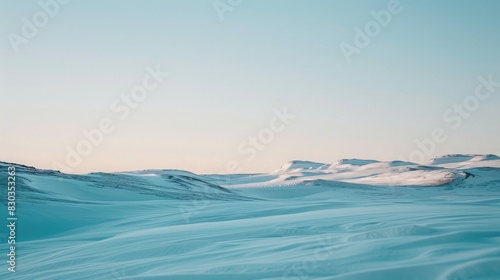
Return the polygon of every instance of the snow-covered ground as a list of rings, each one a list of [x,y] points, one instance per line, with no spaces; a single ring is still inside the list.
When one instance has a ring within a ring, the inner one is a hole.
[[[148,170],[131,172],[73,175],[16,165],[18,216],[17,241],[17,273],[6,271],[7,231],[2,230],[0,251],[4,256],[5,269],[0,270],[0,279],[500,279],[500,158],[493,155],[451,155],[434,159],[425,165],[399,161],[382,162],[373,160],[347,159],[331,163],[292,161],[269,173],[263,174],[203,175],[179,170]],[[0,181],[6,182],[8,163],[0,163]],[[0,217],[7,219],[7,204],[3,199],[4,209]],[[5,187],[1,189],[2,198],[7,196]]]

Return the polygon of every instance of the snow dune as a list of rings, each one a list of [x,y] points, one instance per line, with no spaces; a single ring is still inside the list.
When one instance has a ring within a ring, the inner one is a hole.
[[[500,263],[500,211],[500,159],[492,155],[454,155],[435,158],[427,166],[408,162],[347,159],[328,164],[305,161],[291,161],[275,171],[264,174],[201,175],[179,170],[149,170],[129,172],[73,175],[17,165],[18,229],[18,271],[14,274],[0,269],[0,279],[223,279],[498,279]],[[8,163],[0,163],[0,181],[6,181]],[[0,251],[7,252],[6,243],[1,242]],[[1,188],[1,196],[6,197],[6,188]],[[3,230],[1,240],[7,240]]]
[[[500,157],[491,154],[485,155],[469,154],[465,155],[457,154],[455,155],[449,155],[436,158],[432,159],[429,163],[429,165],[446,167],[447,168],[459,168],[463,169],[481,167],[500,167]]]
[[[235,188],[254,187],[289,186],[314,181],[320,181],[339,182],[373,186],[441,186],[449,184],[459,183],[469,176],[467,169],[486,167],[500,167],[500,158],[493,155],[451,155],[433,159],[428,165],[420,165],[415,163],[400,161],[384,161],[356,159],[343,159],[331,164],[306,161],[290,161],[277,170],[269,174],[252,175],[251,181],[246,177],[241,177],[233,180],[226,186]]]

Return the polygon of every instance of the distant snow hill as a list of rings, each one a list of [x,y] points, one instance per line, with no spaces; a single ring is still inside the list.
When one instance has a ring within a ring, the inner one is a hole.
[[[290,161],[272,173],[255,175],[250,178],[240,178],[231,182],[231,187],[262,187],[296,185],[304,184],[309,185],[324,184],[345,186],[345,184],[376,186],[440,186],[454,184],[481,184],[492,180],[496,181],[500,180],[500,157],[493,155],[468,155],[448,155],[432,159],[429,163],[424,165],[402,161],[382,161],[359,159],[343,159],[330,164],[305,161]]]
[[[244,200],[253,199],[240,194],[238,188],[282,187],[302,185],[311,186],[317,185],[340,186],[419,186],[423,187],[453,185],[479,186],[500,181],[500,157],[493,155],[470,155],[450,155],[434,158],[425,165],[401,161],[384,161],[353,159],[343,159],[330,164],[307,161],[291,161],[271,173],[257,174],[199,175],[187,171],[173,170],[149,170],[113,173],[93,173],[82,175],[72,175],[49,170],[42,170],[22,165],[0,162],[0,168],[4,169],[12,165],[16,166],[18,181],[18,194],[23,197],[39,200],[73,202],[80,203],[104,201],[146,200],[159,197],[168,199],[183,200],[211,199],[216,200]],[[1,172],[0,179],[6,181],[7,172]],[[7,188],[1,188],[3,196]]]

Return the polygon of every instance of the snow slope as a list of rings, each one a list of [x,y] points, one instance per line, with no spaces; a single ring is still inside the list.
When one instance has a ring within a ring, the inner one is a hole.
[[[227,187],[262,187],[295,185],[318,180],[325,181],[350,183],[363,185],[380,186],[438,186],[455,183],[462,181],[468,176],[466,171],[460,169],[446,168],[445,166],[437,165],[422,166],[409,162],[398,161],[382,162],[373,160],[345,159],[331,164],[319,163],[304,161],[292,161],[287,163],[277,170],[269,174],[252,175],[251,181],[246,177],[241,177],[231,180]],[[472,168],[477,165],[471,165]]]
[[[469,154],[465,155],[457,154],[455,155],[449,155],[435,158],[430,161],[428,165],[450,168],[468,169],[478,167],[500,167],[500,157],[491,154],[485,155],[479,155],[475,154],[473,155]]]
[[[347,159],[328,164],[294,160],[267,174],[199,175],[181,170],[149,170],[129,172],[74,175],[16,165],[18,214],[17,252],[19,261],[16,274],[0,269],[0,279],[278,279],[497,279],[500,274],[500,159],[491,155],[455,155],[436,158],[426,165],[398,161],[384,162],[372,160]],[[0,163],[0,182],[6,182],[8,163]],[[7,252],[6,231],[1,230],[0,252]],[[6,202],[4,198],[0,217],[7,220]],[[2,187],[0,194],[6,198],[6,188]]]

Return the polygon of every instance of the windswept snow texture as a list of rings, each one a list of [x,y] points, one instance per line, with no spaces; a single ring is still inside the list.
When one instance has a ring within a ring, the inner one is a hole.
[[[425,165],[399,161],[383,162],[372,160],[348,159],[328,164],[303,161],[292,161],[267,174],[200,175],[178,170],[151,170],[106,174],[68,175],[57,172],[16,165],[17,181],[17,273],[7,271],[7,238],[5,225],[0,237],[4,268],[0,270],[0,279],[213,279],[438,279],[500,279],[500,158],[493,155],[452,155],[434,159]],[[0,163],[0,181],[6,185],[8,163]],[[1,218],[6,222],[7,206],[4,198]],[[6,199],[6,187],[1,187],[1,196]]]

